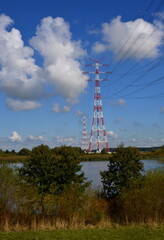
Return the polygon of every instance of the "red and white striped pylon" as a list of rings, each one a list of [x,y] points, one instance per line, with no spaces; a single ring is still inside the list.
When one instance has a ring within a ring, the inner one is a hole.
[[[99,69],[100,66],[110,66],[107,64],[100,64],[100,62],[104,59],[101,59],[97,61],[93,59],[90,58],[90,60],[94,62],[94,64],[88,64],[84,66],[94,66],[95,68],[95,72],[83,72],[86,73],[95,73],[95,78],[94,80],[90,79],[87,81],[95,81],[94,101],[94,105],[93,116],[91,132],[90,137],[88,152],[90,152],[93,150],[100,152],[104,147],[108,153],[109,151],[109,147],[107,135],[105,127],[103,114],[102,101],[101,90],[100,86],[100,82],[103,81],[108,80],[106,79],[100,79],[99,76],[101,74],[110,73],[112,72],[100,72]]]

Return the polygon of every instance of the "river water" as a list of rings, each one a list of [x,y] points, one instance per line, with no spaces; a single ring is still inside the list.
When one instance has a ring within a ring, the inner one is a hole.
[[[108,170],[107,164],[108,166],[108,161],[96,161],[94,162],[81,162],[82,168],[82,170],[85,174],[86,178],[90,181],[92,181],[91,186],[91,188],[101,189],[102,185],[101,180],[100,171],[103,171]],[[145,171],[149,171],[149,170],[161,167],[164,167],[164,162],[163,162],[159,160],[140,160],[142,161],[144,165],[144,169]]]

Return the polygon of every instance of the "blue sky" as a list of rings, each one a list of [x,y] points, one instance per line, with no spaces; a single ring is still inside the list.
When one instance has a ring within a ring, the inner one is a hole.
[[[164,32],[164,5],[161,0],[132,1],[128,0],[123,1],[119,0],[86,1],[64,0],[57,1],[53,0],[32,1],[2,0],[0,4],[0,101],[1,116],[0,121],[0,149],[18,150],[24,147],[31,148],[42,143],[47,144],[52,148],[63,144],[75,146],[81,146],[83,124],[81,118],[85,114],[87,118],[87,130],[90,135],[93,107],[94,82],[87,82],[86,79],[95,77],[85,75],[82,71],[92,71],[91,67],[83,66],[92,62],[87,58],[99,59],[104,58],[102,63],[111,65],[100,70],[111,71],[113,74],[102,76],[110,80],[101,83],[104,118],[110,147],[114,147],[123,142],[127,146],[159,146],[164,144],[164,73],[163,42]]]

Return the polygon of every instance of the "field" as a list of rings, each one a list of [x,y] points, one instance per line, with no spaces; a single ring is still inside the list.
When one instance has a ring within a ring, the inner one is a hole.
[[[26,161],[27,160],[27,156],[23,156],[13,155],[8,155],[10,156],[6,155],[8,156],[2,155],[0,155],[0,164],[11,163],[22,163]]]
[[[14,232],[0,232],[0,239],[5,240],[109,240],[143,240],[163,240],[164,238],[164,228],[157,228],[137,227],[117,227],[119,228],[115,228],[93,229],[71,230],[63,230],[41,231],[36,231]]]

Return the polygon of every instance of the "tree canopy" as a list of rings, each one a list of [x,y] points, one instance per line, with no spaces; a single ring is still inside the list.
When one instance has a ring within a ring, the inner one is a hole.
[[[61,147],[59,155],[53,155],[51,149],[46,145],[40,145],[40,146],[33,148],[30,157],[24,165],[19,171],[20,175],[25,181],[34,186],[37,187],[39,193],[44,194],[48,193],[59,194],[63,191],[62,190],[72,184],[78,185],[81,189],[85,189],[89,184],[86,180],[82,171],[81,173],[81,166],[79,165],[78,154],[76,150],[72,147],[67,147],[65,146]]]
[[[103,185],[103,193],[106,198],[112,198],[116,197],[120,195],[123,189],[127,188],[130,186],[131,182],[137,179],[141,179],[143,177],[142,173],[143,169],[143,164],[140,160],[140,154],[137,148],[133,147],[124,148],[123,144],[117,148],[115,153],[112,154],[114,155],[110,158],[108,166],[108,170],[106,171],[101,172],[101,176]]]

